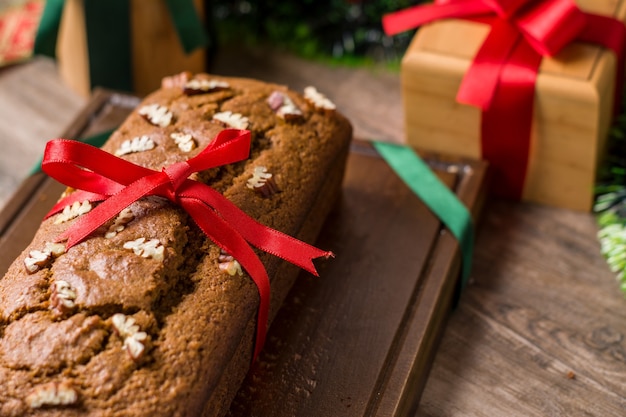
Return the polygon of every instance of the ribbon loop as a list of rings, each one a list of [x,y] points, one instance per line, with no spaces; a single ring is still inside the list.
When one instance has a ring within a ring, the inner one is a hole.
[[[586,24],[586,19],[585,15],[572,0],[547,0],[538,2],[524,11],[515,21],[517,27],[528,43],[542,56],[553,56],[566,46],[575,40],[582,32]]]

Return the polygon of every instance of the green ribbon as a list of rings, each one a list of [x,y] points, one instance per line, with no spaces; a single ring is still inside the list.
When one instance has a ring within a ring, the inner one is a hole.
[[[197,48],[207,46],[209,40],[203,25],[202,21],[198,15],[194,5],[193,0],[164,0],[167,6],[173,21],[180,41],[184,51],[188,54]]]
[[[450,231],[459,243],[462,255],[461,289],[465,288],[469,279],[473,254],[474,236],[474,229],[471,215],[468,209],[446,185],[440,181],[425,162],[410,147],[380,142],[374,142],[374,147],[382,157],[403,181],[424,203],[440,220]]]
[[[65,0],[46,0],[44,8],[35,39],[34,48],[34,53],[55,58],[56,54],[56,50],[57,40],[61,17]]]
[[[132,66],[130,12],[129,0],[83,0],[87,33],[87,41],[91,87],[99,86],[124,91],[132,91]],[[207,45],[208,39],[202,22],[196,11],[193,0],[164,0],[168,8],[181,44],[186,53]],[[47,0],[35,39],[34,53],[56,58],[56,47],[59,28],[65,0]]]
[[[110,129],[83,139],[79,141],[98,147],[102,147],[114,131],[114,129]],[[29,175],[33,175],[42,172],[41,169],[42,157],[39,160],[31,170]]]

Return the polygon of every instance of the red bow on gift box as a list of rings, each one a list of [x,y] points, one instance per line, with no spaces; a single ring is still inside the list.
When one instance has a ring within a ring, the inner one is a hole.
[[[529,158],[535,82],[542,57],[554,55],[571,42],[580,41],[598,44],[610,49],[616,54],[618,61],[615,105],[617,110],[622,89],[622,80],[624,72],[623,52],[626,40],[626,29],[623,23],[613,18],[584,12],[580,10],[572,0],[437,0],[432,4],[412,7],[383,17],[383,26],[386,33],[392,35],[439,19],[452,18],[463,18],[490,24],[491,30],[464,77],[457,94],[457,101],[482,108],[481,144],[483,157],[489,161],[498,175],[494,176],[496,190],[502,195],[515,198],[521,198]]]
[[[72,140],[56,139],[47,143],[41,168],[49,175],[62,183],[78,190],[58,202],[46,217],[59,212],[68,205],[86,200],[103,202],[89,212],[82,216],[58,238],[58,242],[67,240],[67,249],[80,242],[132,203],[143,197],[152,195],[166,198],[186,210],[206,235],[222,249],[237,259],[257,285],[260,297],[254,358],[258,356],[264,342],[270,305],[270,284],[266,270],[250,245],[288,261],[317,276],[312,259],[332,256],[331,252],[323,251],[255,221],[211,187],[188,178],[192,173],[243,160],[248,157],[250,148],[250,131],[229,129],[220,132],[208,146],[196,156],[186,161],[173,164],[159,172],[136,165],[92,146]]]

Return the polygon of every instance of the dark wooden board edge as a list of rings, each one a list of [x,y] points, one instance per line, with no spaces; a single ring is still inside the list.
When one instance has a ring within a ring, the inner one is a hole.
[[[413,416],[417,410],[420,398],[436,353],[436,349],[443,335],[448,314],[460,295],[460,279],[461,256],[458,243],[452,234],[442,226],[442,230],[432,248],[428,265],[412,294],[411,308],[407,310],[386,360],[386,369],[380,377],[373,392],[385,394],[371,398],[366,416],[401,417]],[[469,208],[474,224],[478,224],[487,193],[489,168],[486,162],[457,157],[440,155],[418,150],[419,154],[440,177],[445,176],[444,183],[451,181],[447,174],[453,174],[457,177],[452,188],[460,200]],[[381,158],[368,142],[355,140],[350,151]]]
[[[376,399],[371,404],[368,415],[385,416],[409,416],[415,411],[440,339],[443,333],[444,325],[458,289],[458,278],[461,260],[457,241],[443,229],[433,247],[425,276],[418,280],[420,287],[415,289],[413,308],[407,311],[393,347],[386,360],[388,370],[378,383],[380,388],[387,394]],[[484,162],[442,156],[419,152],[435,171],[458,175],[454,188],[455,193],[470,210],[475,222],[478,221],[486,193],[487,166]],[[92,123],[107,106],[131,105],[137,101],[135,97],[105,90],[96,90],[88,104],[64,133],[63,137],[80,138],[88,134],[94,134]],[[26,179],[0,213],[0,241],[26,206],[41,206],[37,191],[47,181],[55,182],[42,173],[36,173]],[[376,157],[374,149],[365,141],[355,140],[352,148],[352,152],[364,152]]]
[[[415,414],[441,339],[444,333],[445,325],[450,313],[460,294],[460,280],[461,256],[458,242],[448,230],[442,230],[430,256],[429,268],[418,282],[422,283],[421,288],[416,288],[413,297],[412,309],[406,311],[404,325],[396,339],[403,342],[396,344],[398,350],[390,352],[387,362],[393,370],[385,382],[385,396],[381,397],[376,411],[369,415],[384,417],[388,416],[407,417]],[[488,165],[483,162],[466,160],[458,162],[448,167],[459,172],[459,181],[455,190],[458,197],[470,210],[475,226],[478,222],[487,193],[488,177]],[[421,153],[426,161],[432,161],[427,154]]]

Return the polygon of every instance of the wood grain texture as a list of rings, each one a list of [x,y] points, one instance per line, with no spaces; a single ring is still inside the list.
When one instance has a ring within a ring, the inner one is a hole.
[[[0,71],[0,206],[4,205],[20,183],[27,175],[40,158],[44,146],[47,141],[62,133],[65,128],[74,118],[87,101],[69,90],[61,81],[51,60],[43,58],[38,58],[28,63],[5,68]]]
[[[620,417],[626,414],[626,302],[599,252],[596,223],[591,215],[523,203],[492,200],[487,202],[478,231],[472,281],[449,320],[416,414],[421,417],[566,416]],[[398,76],[359,69],[329,68],[277,53],[257,52],[249,56],[242,55],[235,59],[218,57],[214,72],[266,78],[270,81],[294,83],[295,89],[310,84],[316,85],[338,103],[340,108],[352,117],[360,136],[401,142],[403,137],[401,97]],[[6,134],[20,131],[23,137],[48,138],[61,131],[62,126],[52,114],[69,122],[80,108],[71,92],[45,85],[37,92],[21,90],[6,79],[23,80],[33,69],[29,64],[0,72],[0,100],[11,113],[0,112],[0,144],[5,152],[10,146],[12,136]],[[6,170],[3,159],[0,181],[20,182],[22,177]],[[53,65],[38,66],[37,77],[56,77]],[[31,161],[14,162],[29,167],[42,147],[33,145]],[[39,105],[51,101],[57,105]]]
[[[597,229],[592,216],[568,211],[502,201],[492,201],[487,205],[477,242],[473,281],[450,320],[419,409],[418,416],[622,416],[626,414],[626,303],[600,255],[595,235]]]

